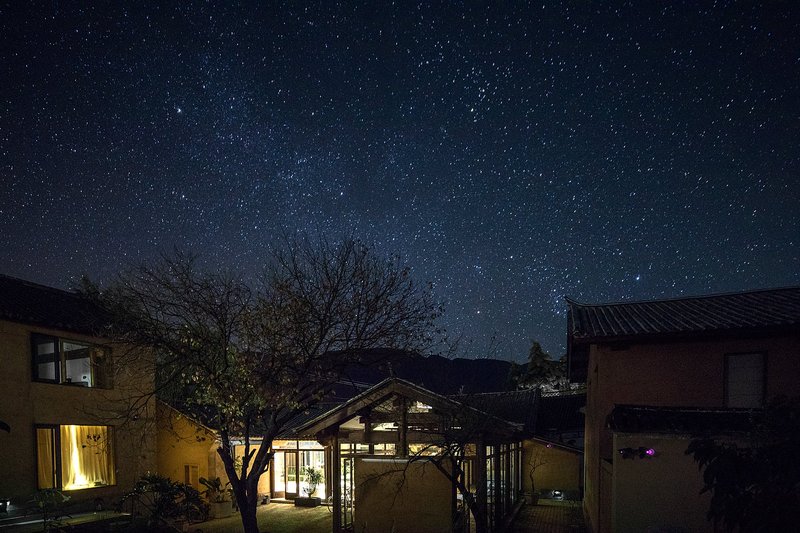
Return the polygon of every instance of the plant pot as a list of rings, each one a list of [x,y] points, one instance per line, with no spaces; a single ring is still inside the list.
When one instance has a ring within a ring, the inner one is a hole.
[[[293,504],[297,507],[316,507],[321,505],[321,498],[317,497],[296,497]]]
[[[233,513],[233,501],[224,501],[222,502],[211,502],[210,507],[209,518],[223,518],[230,517]]]

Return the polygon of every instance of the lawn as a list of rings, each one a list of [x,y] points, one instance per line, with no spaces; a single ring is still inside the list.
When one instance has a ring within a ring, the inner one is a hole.
[[[332,525],[332,516],[327,507],[307,508],[298,508],[289,504],[271,503],[257,509],[259,528],[262,533],[330,533]],[[191,526],[190,531],[200,530],[204,533],[238,533],[242,531],[240,518],[237,514],[229,518],[209,521]]]

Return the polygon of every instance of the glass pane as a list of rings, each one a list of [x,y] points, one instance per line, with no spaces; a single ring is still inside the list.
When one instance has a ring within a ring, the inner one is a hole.
[[[324,472],[324,451],[300,451],[301,464],[300,487],[300,493],[304,495],[308,493],[309,484],[306,468],[312,468],[318,471],[323,476],[323,480],[318,484],[314,492],[310,496],[319,496],[325,494]]]
[[[51,428],[36,428],[37,450],[37,465],[38,489],[55,488],[55,460],[53,451],[54,449],[54,430]]]
[[[34,378],[34,379],[43,380],[59,381],[59,359],[56,350],[56,339],[51,337],[37,336],[33,336]]]
[[[284,452],[276,452],[273,459],[274,477],[274,482],[275,480],[273,491],[276,492],[286,492],[285,473],[285,461]]]
[[[62,341],[62,349],[64,354],[65,364],[65,382],[90,387],[92,386],[92,369],[90,353],[90,346],[87,344],[78,343],[71,341]]]
[[[290,494],[297,494],[297,452],[286,452],[285,455],[286,481],[286,492]]]
[[[103,426],[85,426],[69,425],[60,427],[61,444],[61,467],[63,490],[73,490],[115,484],[115,476],[110,428]]]

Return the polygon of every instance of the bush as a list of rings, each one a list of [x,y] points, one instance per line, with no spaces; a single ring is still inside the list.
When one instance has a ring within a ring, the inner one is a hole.
[[[171,530],[171,524],[180,521],[201,521],[207,519],[208,513],[208,508],[195,488],[179,482],[175,482],[166,477],[148,473],[140,478],[132,490],[121,499],[121,507],[128,509],[134,517],[134,523],[141,523],[151,531],[156,531],[166,529]]]

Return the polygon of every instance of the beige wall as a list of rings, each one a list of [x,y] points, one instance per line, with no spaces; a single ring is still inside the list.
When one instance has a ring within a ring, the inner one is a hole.
[[[531,493],[531,475],[532,465],[539,465],[533,470],[535,491],[544,492],[554,490],[569,491],[573,493],[579,493],[581,484],[582,466],[580,454],[569,451],[553,446],[549,448],[542,442],[529,440],[523,443],[522,473],[523,481],[523,490]]]
[[[657,406],[694,407],[724,407],[724,356],[729,353],[756,352],[766,353],[767,365],[767,399],[781,393],[796,397],[800,392],[800,365],[796,365],[797,347],[800,343],[800,335],[778,337],[656,344],[634,344],[622,348],[591,345],[588,366],[585,447],[586,476],[584,505],[593,531],[605,531],[609,529],[599,524],[601,460],[612,461],[614,448],[611,431],[606,427],[606,419],[616,404],[637,404]]]
[[[215,433],[195,420],[160,402],[158,406],[158,473],[176,481],[185,482],[185,465],[198,465],[199,477],[210,479],[219,477],[224,485],[229,481],[224,465],[217,451],[219,444]],[[269,494],[271,472],[269,471],[260,476],[258,493]],[[234,452],[236,458],[241,458],[244,454],[244,446],[236,445]],[[197,485],[199,491],[207,490],[203,485]],[[258,450],[260,446],[253,446],[252,449]]]
[[[615,449],[630,447],[636,449],[643,446],[657,451],[654,457],[624,459],[617,453],[614,459],[613,497],[612,519],[614,531],[657,531],[692,532],[713,531],[712,525],[705,518],[710,502],[710,494],[699,495],[703,486],[702,477],[692,457],[685,454],[689,442],[688,438],[675,437],[617,434],[614,440]]]
[[[452,484],[434,465],[421,461],[409,463],[401,459],[357,457],[354,464],[355,497],[355,531],[409,533],[438,533],[452,530]]]
[[[163,403],[157,403],[158,433],[157,440],[158,446],[157,463],[158,473],[175,481],[186,482],[185,475],[185,465],[194,465],[198,466],[198,477],[211,478],[220,477],[227,480],[226,476],[218,474],[215,460],[217,444],[215,435],[208,429]],[[201,491],[206,489],[198,484],[194,487]]]
[[[155,404],[153,400],[146,401],[143,409],[134,420],[123,426],[111,418],[127,407],[126,398],[153,390],[153,374],[146,371],[150,361],[143,357],[125,366],[119,364],[125,351],[119,346],[112,347],[112,357],[115,365],[114,390],[32,382],[31,333],[35,332],[89,343],[102,344],[103,340],[84,335],[4,321],[0,321],[0,357],[2,361],[3,385],[0,389],[0,419],[11,425],[11,433],[0,432],[0,463],[2,470],[0,477],[0,495],[11,497],[13,506],[29,501],[37,489],[35,439],[34,424],[49,424],[110,425],[114,427],[114,449],[116,469],[116,486],[69,491],[73,502],[91,501],[101,497],[108,506],[124,492],[130,490],[139,475],[155,469]]]
[[[271,486],[270,482],[272,474],[272,461],[270,464],[269,470],[263,474],[259,480],[258,487],[258,494],[270,494]],[[220,478],[224,481],[228,481],[228,477],[225,472],[225,469],[219,454],[215,453],[215,459]],[[245,447],[242,445],[237,445],[234,452],[236,458],[240,458],[244,456]],[[251,450],[255,450],[254,455],[256,454],[261,447],[257,445],[253,446],[251,444]]]

